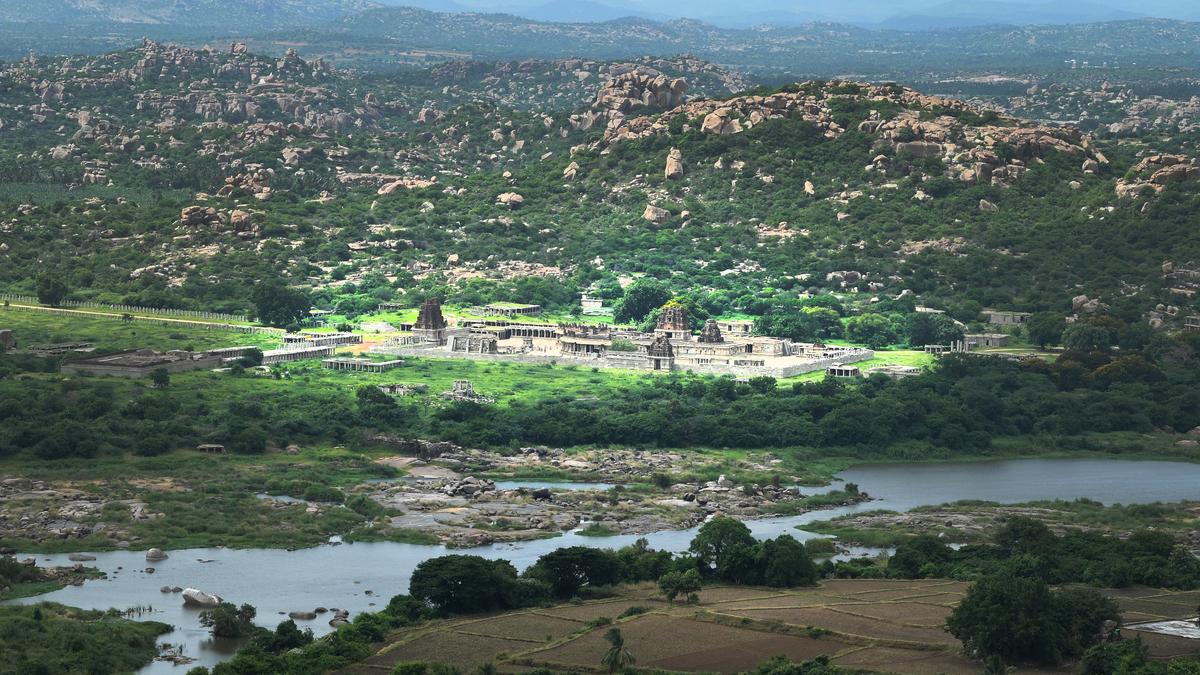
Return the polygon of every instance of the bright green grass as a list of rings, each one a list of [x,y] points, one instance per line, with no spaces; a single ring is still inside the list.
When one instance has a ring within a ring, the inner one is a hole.
[[[91,342],[100,353],[143,348],[162,350],[176,349],[203,350],[224,347],[252,345],[264,348],[278,348],[282,341],[273,335],[222,330],[210,330],[187,324],[162,325],[138,321],[130,322],[114,317],[97,316],[93,317],[0,309],[0,328],[13,330],[19,346],[73,342]]]
[[[852,364],[864,371],[871,368],[893,365],[925,368],[935,363],[936,357],[917,350],[894,350],[892,351],[877,351],[874,358]],[[780,386],[788,386],[796,382],[812,382],[824,380],[825,376],[825,370],[819,370],[780,380]]]

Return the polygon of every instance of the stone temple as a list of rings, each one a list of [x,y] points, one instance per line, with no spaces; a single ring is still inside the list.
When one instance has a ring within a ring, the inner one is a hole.
[[[787,339],[755,335],[748,321],[707,320],[695,335],[687,308],[674,302],[662,307],[655,329],[650,333],[604,324],[561,324],[529,323],[500,317],[460,322],[452,327],[446,320],[436,299],[426,300],[409,335],[398,335],[371,349],[384,354],[514,361],[654,371],[689,371],[715,375],[787,377],[874,358],[872,350],[811,343],[797,343]]]

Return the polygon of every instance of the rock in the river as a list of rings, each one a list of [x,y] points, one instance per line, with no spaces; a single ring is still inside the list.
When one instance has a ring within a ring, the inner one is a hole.
[[[310,621],[315,619],[317,615],[315,612],[309,611],[293,611],[288,613],[289,618],[296,620]]]
[[[146,554],[146,560],[152,562],[160,561],[168,559],[169,556],[162,550],[158,548],[151,548]]]
[[[216,607],[221,603],[222,598],[214,594],[207,593],[194,588],[185,588],[182,593],[185,606],[200,607],[209,608]]]
[[[75,562],[94,561],[97,559],[96,556],[88,554],[80,553],[73,553],[68,556],[68,560]]]

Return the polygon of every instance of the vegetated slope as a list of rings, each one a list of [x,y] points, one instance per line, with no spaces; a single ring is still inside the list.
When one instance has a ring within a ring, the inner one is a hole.
[[[817,81],[725,99],[686,99],[683,79],[697,79],[707,93],[739,85],[727,72],[692,59],[618,64],[571,62],[447,66],[411,77],[353,76],[295,56],[269,60],[243,50],[199,51],[149,44],[105,57],[15,64],[2,72],[0,171],[5,180],[6,242],[0,284],[27,292],[43,270],[59,270],[74,290],[114,300],[244,311],[253,280],[275,275],[318,290],[323,303],[351,293],[360,307],[404,293],[411,302],[430,294],[468,302],[497,296],[567,306],[589,285],[618,296],[617,280],[644,273],[700,297],[711,311],[760,313],[780,291],[849,291],[882,298],[908,296],[940,306],[1068,309],[1072,297],[1089,293],[1133,319],[1161,304],[1183,304],[1161,263],[1200,260],[1200,242],[1187,217],[1197,200],[1191,164],[1155,164],[1153,146],[1101,145],[1071,128],[1043,127],[900,87]],[[613,78],[586,108],[569,111],[602,78]],[[1140,164],[1142,183],[1125,173]]]

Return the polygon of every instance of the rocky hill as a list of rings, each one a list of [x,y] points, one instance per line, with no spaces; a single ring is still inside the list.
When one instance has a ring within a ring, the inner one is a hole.
[[[136,49],[98,57],[25,60],[0,69],[0,204],[6,249],[0,250],[0,282],[25,293],[39,268],[61,268],[76,287],[109,300],[243,310],[252,280],[275,275],[315,290],[329,302],[372,308],[384,296],[435,294],[461,302],[497,294],[518,301],[570,304],[584,288],[611,294],[640,274],[657,277],[717,310],[759,313],[780,293],[833,291],[882,303],[906,298],[942,307],[1070,308],[1080,295],[1134,315],[1191,302],[1177,276],[1164,277],[1163,262],[1200,261],[1200,245],[1188,215],[1198,202],[1196,162],[1181,153],[1091,136],[1074,128],[1030,122],[994,110],[893,85],[816,81],[730,94],[748,83],[719,67],[691,58],[607,62],[576,60],[452,64],[396,76],[354,74],[291,53],[275,58],[253,54],[241,44],[198,50],[147,41]],[[60,245],[42,245],[51,231]]]

